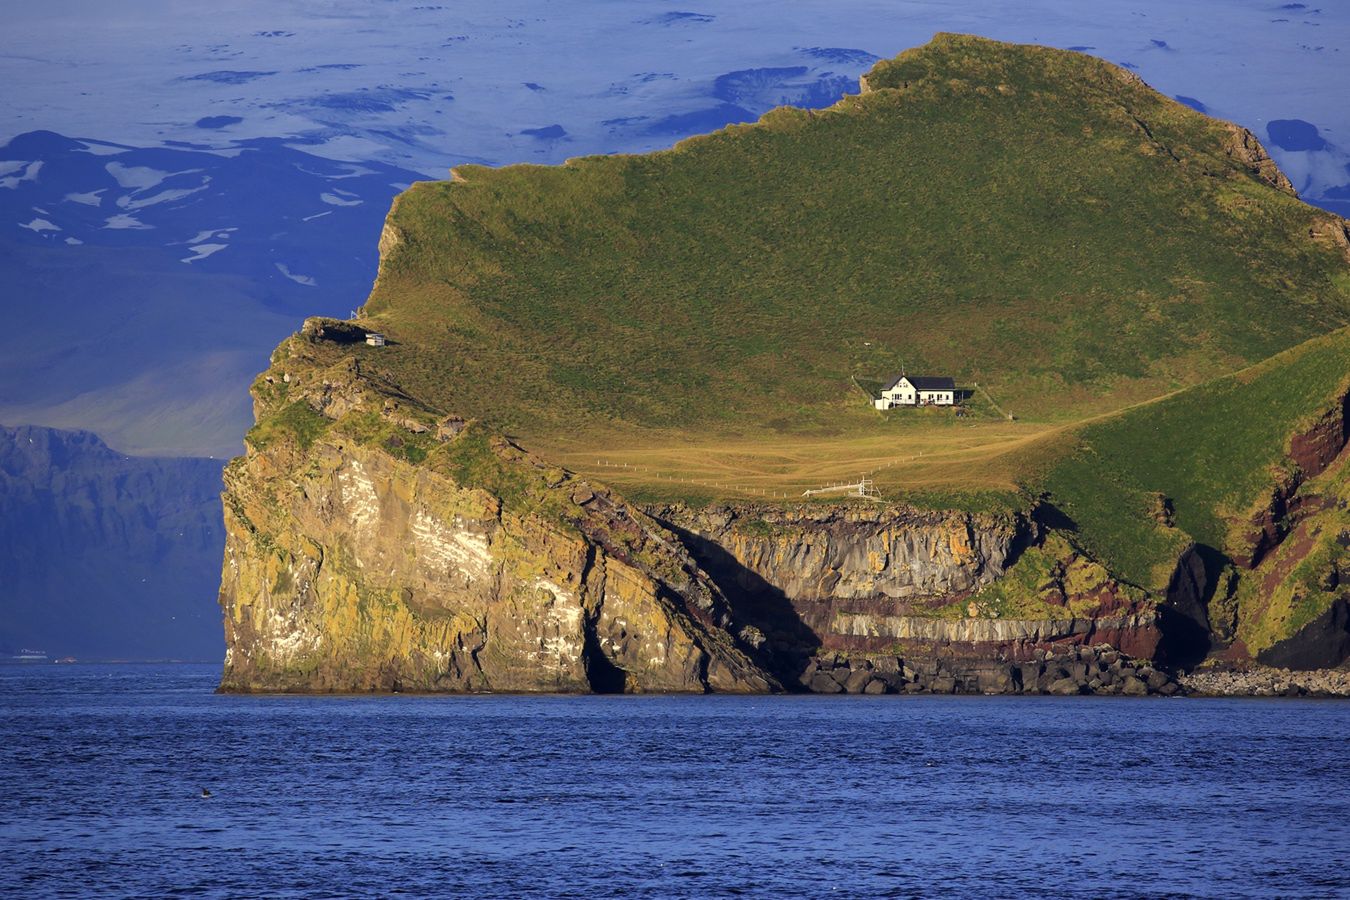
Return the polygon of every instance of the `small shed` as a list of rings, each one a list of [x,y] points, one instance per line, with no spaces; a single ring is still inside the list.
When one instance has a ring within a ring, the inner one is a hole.
[[[375,347],[384,347],[387,341],[384,334],[376,332],[367,332],[365,342],[367,345]]]

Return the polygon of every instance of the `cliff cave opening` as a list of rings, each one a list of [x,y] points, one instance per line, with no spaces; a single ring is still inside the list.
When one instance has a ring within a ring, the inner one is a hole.
[[[594,625],[594,621],[588,619],[584,626],[583,665],[591,691],[597,694],[618,694],[624,692],[627,681],[627,673],[610,659],[600,645]]]

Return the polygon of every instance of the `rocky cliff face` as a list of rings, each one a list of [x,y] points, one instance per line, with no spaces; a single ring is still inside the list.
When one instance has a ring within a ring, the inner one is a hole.
[[[1158,657],[1166,605],[1122,583],[1062,540],[1051,541],[1029,514],[919,510],[890,504],[729,505],[636,509],[608,490],[543,461],[479,425],[426,408],[362,363],[360,326],[316,319],[275,353],[272,366],[254,385],[256,425],[247,438],[248,453],[226,469],[226,544],[221,593],[228,647],[222,689],[241,691],[756,691],[825,689],[824,672],[860,691],[877,678],[854,673],[887,671],[877,690],[944,689],[948,677],[957,685],[998,684],[1009,690],[1048,690],[1054,668],[1024,678],[1023,666],[1105,642],[1134,657]],[[1044,573],[1016,597],[1000,587],[1014,562],[1030,552]],[[1204,591],[1183,559],[1178,567],[1178,597]]]
[[[325,356],[330,341],[312,331],[285,344],[254,391],[262,424],[249,434],[249,452],[226,469],[226,545],[221,594],[228,648],[222,686],[226,690],[587,691],[770,691],[778,682],[753,662],[725,600],[674,538],[602,487],[575,478],[470,423],[435,416],[377,380],[366,377],[352,360]]]
[[[929,668],[939,660],[958,680],[985,668],[991,661],[1018,662],[1068,647],[1107,642],[1137,657],[1156,657],[1163,632],[1160,603],[1109,579],[1103,569],[1065,546],[1065,556],[1051,564],[1033,599],[1009,615],[988,606],[985,589],[995,586],[1024,551],[1045,555],[1042,531],[1028,515],[925,511],[879,504],[875,505],[806,506],[794,509],[724,505],[699,511],[676,505],[651,512],[678,534],[731,601],[734,612],[766,636],[763,648],[781,680],[811,688],[822,658],[838,653],[855,659],[901,658]]]
[[[969,593],[1001,576],[1019,541],[1028,539],[1028,524],[1018,517],[982,516],[957,512],[926,512],[884,504],[864,505],[811,505],[794,508],[763,506],[719,506],[697,511],[678,506],[652,510],[654,516],[680,530],[706,551],[710,565],[727,571],[742,592],[766,583],[789,597],[846,602],[873,598],[912,602]]]
[[[1231,642],[1224,656],[1239,662],[1251,657],[1265,665],[1302,670],[1350,664],[1350,450],[1344,446],[1344,400],[1330,414],[1322,416],[1314,427],[1290,442],[1295,469],[1281,484],[1265,520],[1270,524],[1259,534],[1261,551],[1249,568],[1239,571],[1234,590],[1222,600],[1231,613],[1225,625]]]
[[[1194,545],[1181,552],[1166,591],[1155,595],[1118,580],[1033,509],[995,513],[925,510],[880,503],[666,505],[638,510],[607,489],[539,459],[481,425],[430,409],[381,376],[360,351],[365,331],[355,324],[315,319],[282,346],[254,388],[256,426],[247,437],[248,453],[226,468],[226,547],[221,593],[228,651],[222,686],[226,690],[585,691],[964,690],[1137,692],[1131,673],[1196,661],[1208,646],[1213,578]],[[1343,403],[1293,440],[1290,450],[1301,479],[1330,468],[1347,440]],[[1342,631],[1337,606],[1326,617],[1333,641]],[[1148,690],[1171,690],[1140,676]]]

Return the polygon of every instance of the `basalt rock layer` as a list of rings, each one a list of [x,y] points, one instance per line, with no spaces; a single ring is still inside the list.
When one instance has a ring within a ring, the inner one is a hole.
[[[812,674],[832,653],[863,661],[899,656],[935,665],[968,682],[992,663],[1019,663],[1063,649],[1106,642],[1137,658],[1159,657],[1165,614],[1184,609],[1185,591],[1178,588],[1176,603],[1163,602],[1115,582],[1101,568],[1066,546],[1066,559],[1051,569],[1035,597],[1016,610],[993,611],[986,606],[984,589],[996,584],[1025,551],[1044,555],[1049,543],[1030,515],[918,510],[902,506],[879,504],[784,508],[724,505],[699,510],[675,505],[650,512],[679,535],[731,602],[734,613],[766,635],[765,649],[781,679],[817,690]],[[1177,571],[1191,574],[1190,557],[1184,554]]]

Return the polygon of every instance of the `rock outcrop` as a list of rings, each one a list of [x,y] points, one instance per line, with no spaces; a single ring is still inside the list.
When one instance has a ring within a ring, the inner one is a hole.
[[[790,598],[839,601],[881,598],[904,602],[969,593],[1001,576],[1020,539],[1025,539],[1029,525],[1018,517],[982,516],[957,512],[927,512],[894,505],[808,505],[792,508],[723,505],[700,510],[669,506],[650,512],[705,550],[709,567],[735,579],[742,591],[766,583]]]
[[[1069,550],[1067,562],[1057,561],[1034,599],[1034,614],[1006,615],[981,605],[981,590],[996,583],[1024,550],[1041,540],[1040,529],[1029,515],[918,510],[896,505],[825,505],[783,509],[758,505],[721,505],[699,511],[676,505],[650,511],[679,535],[731,602],[735,614],[766,636],[763,650],[780,679],[817,689],[811,675],[835,654],[854,661],[882,660],[896,656],[940,666],[955,678],[975,677],[989,665],[1024,662],[1072,647],[1107,642],[1133,656],[1153,659],[1160,651],[1163,611],[1157,602],[1110,579],[1105,570]]]
[[[1085,694],[1139,696],[1154,694],[1172,696],[1184,692],[1172,675],[1148,661],[1132,658],[1108,644],[1036,651],[1027,659],[1016,662],[995,659],[909,658],[883,655],[868,659],[829,654],[813,659],[801,676],[801,683],[812,692],[829,694],[850,693],[875,694],[1042,694],[1072,696]]]
[[[238,691],[772,691],[778,682],[754,663],[721,594],[673,537],[604,488],[575,478],[472,423],[437,422],[431,413],[363,372],[354,359],[335,356],[317,325],[284,345],[254,390],[261,424],[249,434],[248,452],[226,470],[226,545],[221,594],[228,647],[222,689]]]
[[[1335,462],[1350,442],[1350,387],[1347,387],[1333,404],[1306,428],[1290,437],[1285,464],[1278,471],[1273,484],[1249,514],[1246,526],[1239,538],[1232,556],[1238,566],[1249,569],[1257,567],[1268,553],[1280,545],[1306,504],[1307,497],[1299,492],[1304,482],[1321,474]]]
[[[1189,693],[1202,696],[1274,696],[1297,697],[1333,697],[1350,698],[1350,670],[1293,671],[1289,669],[1255,665],[1246,665],[1234,668],[1205,668],[1181,676],[1179,681],[1183,689]]]
[[[1247,167],[1251,174],[1281,191],[1296,197],[1297,192],[1288,178],[1281,170],[1252,132],[1245,128],[1231,123],[1227,124],[1228,138],[1225,142],[1224,150],[1231,158]]]

